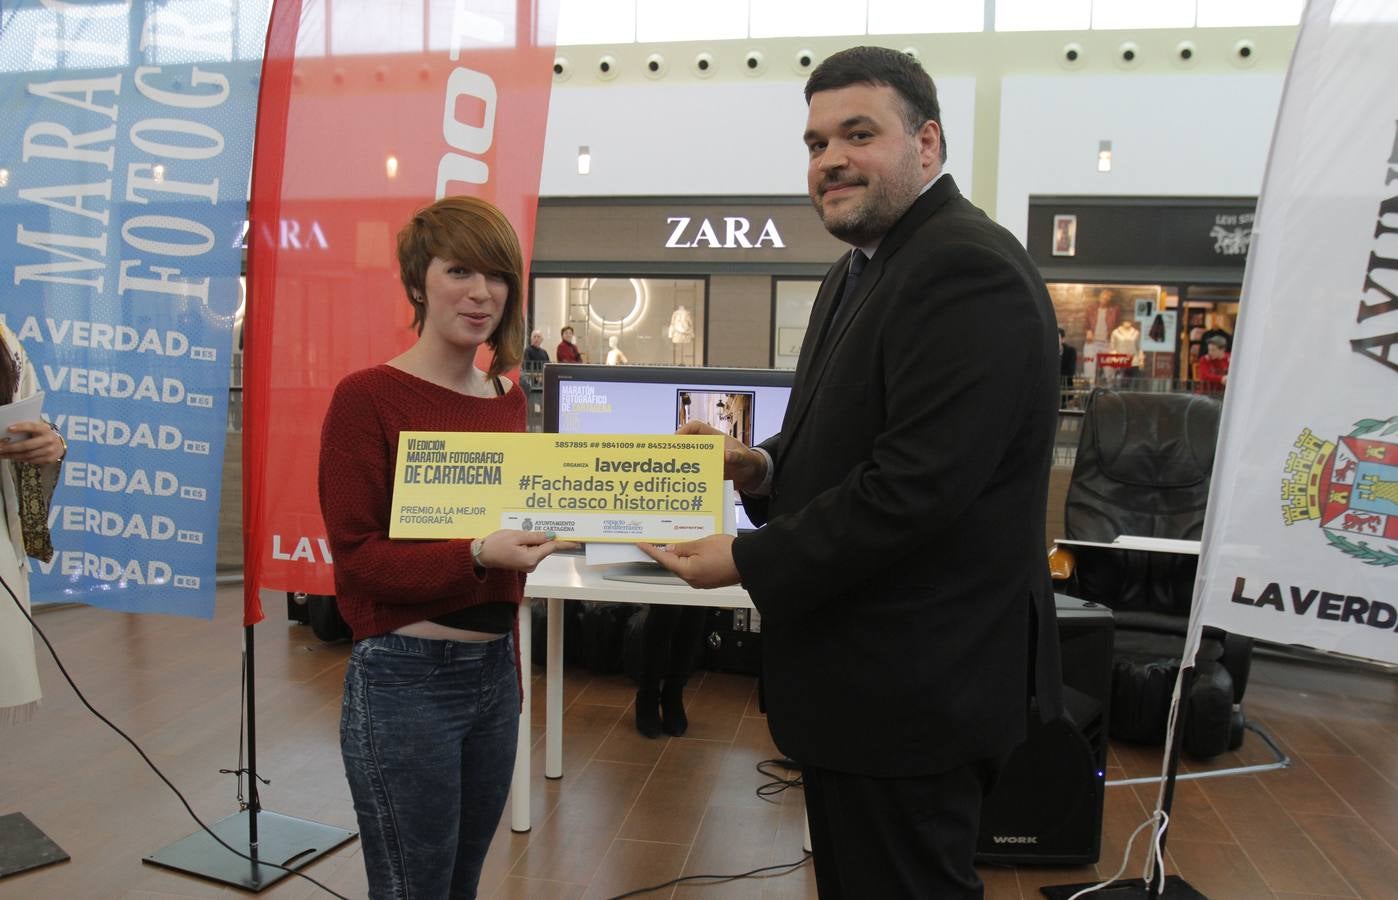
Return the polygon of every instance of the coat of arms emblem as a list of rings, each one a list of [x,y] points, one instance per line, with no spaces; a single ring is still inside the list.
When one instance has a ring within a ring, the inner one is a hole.
[[[1282,484],[1283,516],[1286,525],[1317,520],[1328,543],[1346,554],[1369,565],[1398,566],[1398,441],[1385,438],[1398,432],[1398,416],[1385,420],[1366,419],[1356,423],[1353,432],[1332,442],[1303,429],[1285,463],[1286,479]]]

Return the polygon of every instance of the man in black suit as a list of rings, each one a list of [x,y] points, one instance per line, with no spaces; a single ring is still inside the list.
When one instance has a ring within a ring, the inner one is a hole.
[[[1066,334],[1063,328],[1059,327],[1057,330],[1059,343],[1059,373],[1061,378],[1070,379],[1076,375],[1077,365],[1077,350],[1064,342]]]
[[[1072,396],[1070,392],[1073,378],[1077,375],[1077,352],[1075,348],[1065,343],[1066,331],[1060,326],[1057,330],[1059,347],[1059,369],[1060,383],[1063,390],[1060,401],[1060,409],[1068,409]]]
[[[729,439],[724,461],[759,531],[648,550],[696,588],[742,582],[763,617],[765,693],[769,725],[778,748],[802,765],[819,892],[822,898],[981,897],[981,883],[972,865],[981,803],[1006,755],[1024,738],[1034,691],[1044,718],[1058,714],[1058,644],[1043,530],[1059,390],[1055,316],[1043,282],[1020,243],[963,198],[942,167],[945,152],[935,87],[915,59],[891,49],[860,47],[837,53],[816,68],[806,85],[809,194],[828,231],[857,248],[833,266],[817,296],[781,433],[753,449]],[[927,334],[957,336],[927,353]]]

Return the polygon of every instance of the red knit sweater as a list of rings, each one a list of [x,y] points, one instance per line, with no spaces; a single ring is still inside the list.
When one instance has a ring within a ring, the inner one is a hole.
[[[474,605],[490,602],[520,603],[523,595],[524,573],[490,569],[480,578],[471,561],[469,540],[390,540],[388,535],[395,462],[400,431],[491,432],[522,432],[525,426],[525,399],[517,386],[501,397],[471,398],[383,364],[347,375],[336,388],[322,428],[319,470],[319,498],[333,556],[338,609],[358,640]]]

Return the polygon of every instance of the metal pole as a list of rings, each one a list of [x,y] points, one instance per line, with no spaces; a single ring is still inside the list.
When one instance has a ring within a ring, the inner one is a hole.
[[[1179,705],[1168,757],[1167,772],[1161,806],[1167,817],[1165,830],[1160,833],[1156,847],[1150,848],[1151,857],[1154,861],[1157,846],[1162,857],[1165,843],[1168,833],[1168,818],[1172,805],[1184,730],[1187,723],[1189,699],[1194,675],[1194,666],[1181,667]],[[1159,900],[1163,891],[1165,878],[1163,865],[1151,865],[1152,873],[1147,885],[1149,900]]]
[[[253,859],[255,868],[258,855],[259,841],[257,827],[257,818],[260,808],[256,755],[255,669],[254,638],[254,629],[252,625],[245,625],[245,636],[247,713],[247,736],[249,791],[248,815],[249,826],[249,854]]]

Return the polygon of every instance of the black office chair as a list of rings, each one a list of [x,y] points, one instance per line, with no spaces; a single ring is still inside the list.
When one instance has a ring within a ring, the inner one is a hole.
[[[1107,543],[1122,535],[1193,540],[1201,539],[1222,405],[1215,398],[1183,394],[1119,392],[1100,388],[1088,396],[1075,464],[1065,504],[1065,532],[1068,539]],[[1135,742],[1161,743],[1188,622],[1198,561],[1196,556],[1075,546],[1055,548],[1049,559],[1060,591],[1112,608],[1116,627],[1110,730],[1113,737]],[[1241,745],[1244,725],[1241,703],[1248,677],[1252,639],[1207,627],[1196,661],[1194,686],[1188,698],[1183,748],[1190,756],[1205,759]]]

